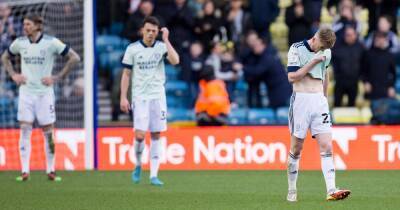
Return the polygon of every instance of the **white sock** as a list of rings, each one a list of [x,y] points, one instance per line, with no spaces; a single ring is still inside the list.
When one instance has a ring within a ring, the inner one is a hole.
[[[336,189],[335,180],[335,170],[333,158],[331,153],[321,153],[321,166],[325,181],[327,190],[328,193],[335,190]]]
[[[19,145],[20,157],[22,169],[22,173],[30,173],[30,163],[31,145],[31,141],[32,125],[22,124],[20,127],[20,136]]]
[[[134,142],[135,155],[136,159],[136,166],[141,166],[142,162],[142,155],[144,148],[145,144],[143,139],[140,141],[138,141],[137,138]]]
[[[289,191],[292,190],[296,190],[297,188],[296,186],[297,182],[299,166],[299,156],[295,156],[291,153],[289,153],[288,160],[288,166],[287,170],[288,180],[288,187]]]
[[[46,173],[55,172],[55,164],[54,166],[55,158],[55,145],[53,133],[53,130],[49,130],[44,132],[45,145],[46,161]]]
[[[157,177],[160,163],[160,150],[161,144],[160,140],[153,140],[153,138],[151,142],[150,153],[150,178]]]

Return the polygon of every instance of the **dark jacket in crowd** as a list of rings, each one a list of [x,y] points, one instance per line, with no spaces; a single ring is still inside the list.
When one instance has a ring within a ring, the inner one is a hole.
[[[289,30],[288,39],[288,46],[290,46],[294,43],[302,40],[310,38],[312,36],[311,31],[312,21],[307,8],[303,3],[304,11],[304,15],[300,17],[296,17],[295,12],[295,5],[290,6],[286,9],[285,18],[286,25],[287,25]]]
[[[291,86],[288,81],[286,72],[277,54],[273,54],[273,49],[268,49],[268,46],[261,55],[255,55],[253,52],[249,57],[248,55],[247,61],[244,66],[244,71],[246,80],[250,82],[253,80],[257,80],[261,79],[265,83],[267,87],[269,102],[269,106],[274,108],[287,105],[288,100],[292,91]]]
[[[368,33],[369,33],[376,30],[377,28],[377,24],[380,16],[385,15],[389,16],[391,17],[393,22],[391,30],[393,31],[397,31],[397,9],[398,9],[400,5],[400,1],[398,0],[384,0],[380,3],[379,4],[375,3],[375,0],[358,0],[358,3],[362,5],[363,7],[367,8],[369,12],[368,23],[369,24]]]
[[[221,19],[213,15],[208,15],[203,17],[195,19],[195,28],[200,31],[195,32],[196,36],[196,39],[201,41],[207,52],[209,52],[211,48],[211,44],[214,42],[213,40],[215,36],[221,37],[220,36],[220,28],[222,24],[222,23]],[[210,27],[209,29],[206,27]]]
[[[388,95],[388,87],[394,87],[396,75],[396,71],[395,60],[393,54],[387,49],[383,50],[374,47],[367,51],[363,61],[362,71],[362,76],[364,81],[370,83],[372,87],[372,92],[365,96],[370,99],[375,99],[386,98]]]
[[[270,38],[269,29],[270,24],[276,19],[279,14],[280,10],[278,6],[278,0],[250,0],[250,10],[252,19],[252,23],[254,27],[255,30],[264,38]]]

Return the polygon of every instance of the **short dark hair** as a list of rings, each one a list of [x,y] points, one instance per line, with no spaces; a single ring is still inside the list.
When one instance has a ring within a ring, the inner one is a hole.
[[[149,17],[145,17],[142,23],[142,26],[143,28],[146,23],[151,23],[149,24],[156,25],[159,29],[160,27],[160,22],[156,17],[152,16],[147,16]]]
[[[28,14],[23,18],[31,21],[35,24],[40,26],[39,27],[40,31],[44,30],[43,29],[44,20],[40,15],[34,14]]]

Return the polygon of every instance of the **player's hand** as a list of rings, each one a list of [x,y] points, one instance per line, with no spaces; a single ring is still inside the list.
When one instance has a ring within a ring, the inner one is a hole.
[[[364,85],[364,89],[366,93],[370,93],[372,90],[372,86],[369,82],[365,82]]]
[[[11,76],[12,80],[18,85],[25,84],[26,82],[26,77],[24,75],[20,74],[15,74]]]
[[[389,87],[388,90],[388,97],[393,98],[397,97],[396,96],[396,92],[394,88],[393,87]]]
[[[130,109],[130,104],[127,98],[121,98],[120,103],[120,107],[121,111],[125,113],[129,113],[129,111],[131,108]]]
[[[322,62],[326,60],[326,56],[320,55],[316,56],[313,60],[317,63],[318,63]]]
[[[43,84],[47,86],[52,86],[57,80],[57,78],[53,76],[49,76],[51,77],[43,77],[41,81],[42,83]]]
[[[161,28],[162,36],[163,41],[165,42],[169,40],[168,37],[169,39],[169,31],[166,27],[162,27],[164,28]]]

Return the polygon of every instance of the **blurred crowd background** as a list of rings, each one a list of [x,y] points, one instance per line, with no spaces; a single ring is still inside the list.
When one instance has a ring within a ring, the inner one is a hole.
[[[287,123],[289,100],[292,89],[287,79],[286,62],[288,49],[292,43],[308,39],[322,26],[331,26],[337,35],[337,41],[332,51],[332,58],[330,74],[329,98],[333,122],[340,124],[400,124],[400,103],[398,99],[400,91],[400,44],[398,38],[398,20],[400,16],[400,0],[214,0],[97,0],[96,7],[96,61],[98,69],[98,119],[101,125],[129,125],[130,115],[121,113],[119,109],[119,89],[122,70],[121,59],[128,44],[141,38],[139,31],[143,19],[147,16],[156,16],[170,31],[170,39],[173,45],[181,56],[181,62],[178,66],[166,65],[167,84],[168,120],[177,125],[216,125],[220,124],[239,125],[271,125]],[[0,52],[4,51],[15,37],[21,35],[21,23],[13,18],[11,8],[4,4],[0,5]],[[82,78],[76,77],[67,84],[70,90],[68,97],[78,97],[82,95],[84,86]],[[79,112],[79,107],[75,101],[74,113]],[[59,103],[68,105],[68,101],[59,99]],[[9,81],[8,76],[3,76],[3,81]],[[80,126],[73,123],[69,127]],[[17,87],[10,85],[10,89]]]

